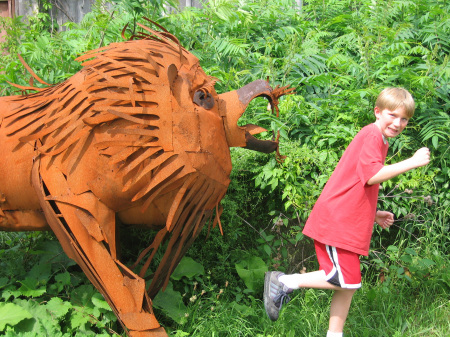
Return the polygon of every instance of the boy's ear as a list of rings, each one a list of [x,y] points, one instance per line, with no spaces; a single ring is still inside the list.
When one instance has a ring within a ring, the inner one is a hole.
[[[377,120],[380,118],[381,114],[381,112],[378,106],[375,106],[374,109],[374,113]]]

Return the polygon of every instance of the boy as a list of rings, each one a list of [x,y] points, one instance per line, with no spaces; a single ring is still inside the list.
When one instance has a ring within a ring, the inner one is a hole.
[[[374,221],[384,229],[389,228],[394,221],[393,213],[376,210],[379,188],[379,184],[412,169],[427,165],[430,159],[429,148],[421,148],[410,158],[395,164],[384,166],[388,148],[387,138],[395,137],[403,131],[415,111],[415,103],[410,93],[402,88],[387,88],[382,91],[377,99],[374,110],[376,121],[360,130],[345,151],[314,207],[306,223],[303,233],[313,239],[320,268],[316,271],[303,274],[295,274],[287,275],[281,272],[267,272],[265,276],[264,293],[264,301],[266,312],[271,320],[277,320],[283,302],[289,301],[289,293],[296,289],[304,288],[330,289],[335,290],[331,303],[329,325],[327,337],[343,336],[343,329],[354,292],[361,287],[361,277],[359,256],[368,254]]]

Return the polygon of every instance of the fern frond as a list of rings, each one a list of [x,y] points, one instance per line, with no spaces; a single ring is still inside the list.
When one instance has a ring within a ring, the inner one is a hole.
[[[211,43],[211,47],[217,50],[217,52],[222,54],[227,57],[228,56],[245,56],[250,44],[245,43],[245,39],[235,38],[220,38],[215,40]]]
[[[324,58],[318,55],[302,56],[304,55],[297,55],[297,59],[295,60],[296,64],[293,70],[306,76],[318,75],[327,71],[327,66]]]
[[[426,114],[422,116],[418,117],[418,123],[422,128],[419,134],[420,137],[423,142],[427,141],[431,139],[433,146],[437,149],[440,141],[444,142],[448,146],[450,139],[450,117],[448,114],[441,111],[437,111],[436,113],[432,115]]]

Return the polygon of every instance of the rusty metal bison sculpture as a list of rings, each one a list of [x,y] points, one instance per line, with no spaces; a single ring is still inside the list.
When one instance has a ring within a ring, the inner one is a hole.
[[[272,89],[266,81],[255,81],[238,90],[218,95],[214,90],[215,79],[205,74],[197,58],[182,47],[176,38],[164,30],[156,31],[142,25],[144,32],[125,42],[116,43],[88,52],[77,59],[84,62],[81,70],[63,83],[42,89],[22,87],[39,91],[37,93],[0,98],[0,229],[6,231],[53,230],[67,255],[77,262],[89,279],[106,299],[129,336],[167,336],[153,314],[151,298],[166,285],[172,272],[207,221],[219,222],[220,210],[219,203],[226,193],[232,168],[229,147],[238,146],[269,153],[277,149],[278,141],[259,141],[251,135],[265,130],[254,125],[238,126],[237,122],[251,100],[258,96],[265,96],[276,111],[279,97],[291,91],[285,87]],[[116,216],[122,224],[144,226],[158,231],[152,243],[142,253],[138,261],[146,261],[139,273],[121,263],[117,254],[119,244],[116,234]],[[162,261],[156,266],[148,288],[143,279],[156,252],[163,242],[167,242]]]

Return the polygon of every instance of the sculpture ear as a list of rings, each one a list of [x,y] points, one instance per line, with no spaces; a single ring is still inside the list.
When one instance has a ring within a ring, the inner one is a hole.
[[[178,72],[177,68],[174,64],[170,64],[167,71],[169,83],[170,85],[171,91],[174,92],[174,89],[175,81],[178,75]]]

